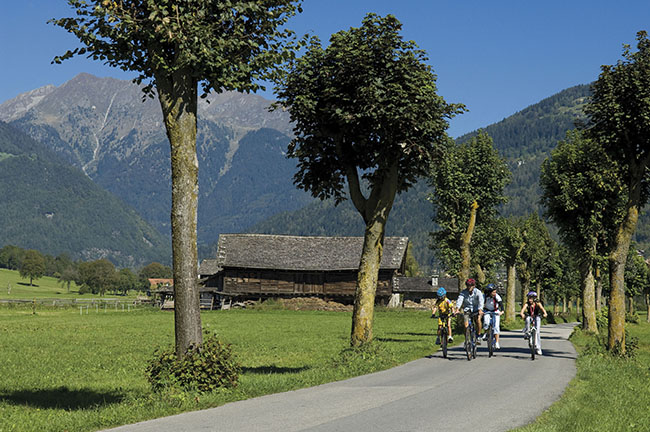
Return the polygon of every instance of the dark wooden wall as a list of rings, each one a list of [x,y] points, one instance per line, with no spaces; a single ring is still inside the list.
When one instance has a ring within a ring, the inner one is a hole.
[[[357,271],[313,272],[258,270],[224,269],[217,283],[217,288],[225,294],[238,295],[258,294],[265,295],[296,295],[349,296],[354,296],[356,284]],[[393,271],[380,271],[377,292],[377,296],[386,296],[391,295]]]

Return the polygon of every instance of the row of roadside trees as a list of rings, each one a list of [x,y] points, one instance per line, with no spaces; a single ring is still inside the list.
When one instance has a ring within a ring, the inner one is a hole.
[[[371,341],[375,289],[386,223],[396,194],[407,190],[418,178],[429,174],[432,165],[442,165],[449,155],[448,119],[464,110],[461,104],[448,104],[437,93],[433,72],[423,51],[400,37],[401,23],[394,17],[368,14],[361,27],[335,33],[325,49],[315,37],[307,44],[292,40],[293,33],[284,27],[290,17],[301,10],[300,1],[284,0],[209,2],[194,0],[179,2],[145,0],[133,2],[89,1],[68,0],[77,16],[52,21],[77,36],[83,45],[54,60],[59,61],[82,54],[137,73],[136,83],[145,83],[144,94],[158,95],[171,148],[172,186],[172,241],[176,307],[175,314],[176,354],[180,359],[192,345],[200,345],[202,340],[197,287],[196,214],[198,191],[198,162],[196,156],[196,122],[198,87],[200,83],[204,95],[225,90],[253,91],[262,87],[258,78],[275,79],[279,104],[291,114],[295,136],[287,153],[298,160],[297,186],[320,198],[334,197],[338,203],[349,197],[367,225],[352,320],[351,345],[360,346]],[[647,200],[645,176],[650,158],[650,136],[648,52],[646,36],[639,36],[639,53],[625,52],[627,61],[605,68],[594,88],[594,97],[586,111],[590,121],[586,132],[619,164],[626,197],[610,254],[610,346],[624,344],[621,304],[624,295],[623,270],[639,209]],[[450,213],[451,218],[461,218],[478,227],[476,237],[489,245],[490,229],[482,233],[482,220],[503,226],[509,242],[504,247],[505,263],[521,263],[521,273],[531,282],[540,280],[531,263],[540,259],[548,261],[548,255],[520,245],[537,241],[531,225],[518,231],[494,216],[492,207],[502,200],[497,189],[470,200],[468,213]],[[458,242],[462,276],[473,263],[466,245],[471,244],[473,230],[449,226],[449,245]],[[478,248],[474,256],[488,256],[490,251]],[[303,57],[294,58],[298,48],[306,46]],[[485,261],[476,269],[488,266]]]
[[[48,255],[32,249],[26,250],[14,245],[6,245],[0,249],[0,268],[4,268],[18,271],[21,277],[30,280],[30,284],[44,276],[53,277],[70,292],[70,287],[73,281],[78,286],[80,294],[89,293],[103,295],[109,292],[123,296],[131,290],[146,291],[150,290],[149,278],[172,278],[172,269],[165,265],[155,262],[144,266],[135,272],[128,268],[117,269],[109,260],[105,259],[90,261],[74,261],[66,254],[60,254],[56,256]]]

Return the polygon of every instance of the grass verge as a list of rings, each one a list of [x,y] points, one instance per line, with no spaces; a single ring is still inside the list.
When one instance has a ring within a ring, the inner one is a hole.
[[[428,318],[429,312],[377,310],[374,331],[374,348],[356,356],[345,350],[349,344],[350,312],[310,312],[275,310],[237,310],[204,312],[202,318],[204,327],[219,334],[223,341],[231,344],[243,368],[239,388],[210,394],[196,394],[173,391],[157,394],[151,392],[144,371],[156,348],[173,346],[173,313],[154,310],[140,310],[129,312],[96,310],[81,314],[75,309],[40,308],[35,316],[29,307],[0,306],[0,377],[0,431],[90,431],[188,411],[217,406],[227,402],[330,382],[391,367],[429,354],[433,351],[434,321]]]
[[[525,427],[516,429],[517,432],[564,431],[582,432],[601,431],[605,432],[626,431],[646,431],[650,430],[650,348],[650,325],[643,316],[639,324],[627,324],[626,328],[630,337],[636,337],[639,341],[635,359],[628,360],[615,358],[603,351],[596,336],[576,330],[571,339],[579,353],[576,376],[569,385],[564,395],[533,423]]]

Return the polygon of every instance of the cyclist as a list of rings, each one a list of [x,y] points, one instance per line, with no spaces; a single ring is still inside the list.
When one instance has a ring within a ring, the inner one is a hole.
[[[500,349],[499,341],[500,327],[500,316],[503,314],[502,299],[497,292],[497,287],[492,282],[486,286],[485,292],[484,311],[489,313],[484,313],[484,324],[483,329],[487,330],[489,326],[491,317],[491,312],[494,312],[494,330],[496,342],[495,347],[496,349]],[[484,333],[483,340],[487,339],[487,333]]]
[[[469,320],[471,315],[478,312],[478,315],[475,319],[474,323],[478,336],[480,336],[480,331],[481,327],[479,324],[482,318],[484,305],[484,297],[480,290],[475,288],[477,282],[471,278],[465,281],[466,288],[460,293],[456,303],[456,309],[463,312],[465,329],[469,324]],[[480,344],[481,339],[479,337],[476,343]]]
[[[452,343],[453,339],[451,328],[451,317],[454,311],[453,303],[446,296],[446,290],[444,287],[440,287],[437,291],[438,300],[434,304],[432,308],[432,319],[439,310],[438,326],[436,344],[440,344],[440,339],[441,329],[443,325],[447,325],[448,331],[448,341]],[[441,317],[446,315],[446,323],[443,323]]]
[[[547,313],[540,301],[539,303],[537,293],[534,291],[530,291],[527,295],[527,301],[523,306],[519,315],[525,320],[524,339],[528,340],[530,337],[530,328],[532,322],[536,329],[536,353],[542,356],[540,331],[541,329],[541,315],[545,318],[547,317]]]

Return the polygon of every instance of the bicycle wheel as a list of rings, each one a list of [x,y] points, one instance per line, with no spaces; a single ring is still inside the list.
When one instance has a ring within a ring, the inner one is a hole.
[[[531,337],[529,344],[531,352],[531,360],[535,360],[536,348],[536,330],[533,326],[530,333],[530,339]]]
[[[472,345],[471,343],[472,349],[472,358],[476,358],[477,347],[478,341],[478,336],[475,328],[472,333]]]
[[[494,331],[492,326],[491,324],[488,330],[488,338],[487,342],[488,346],[489,357],[493,357],[494,347]]]
[[[465,348],[468,361],[471,360],[472,356],[472,347],[471,349],[472,339],[471,331],[470,327],[467,327],[465,333]]]
[[[448,336],[447,331],[443,330],[441,332],[441,346],[443,357],[443,358],[447,358],[447,352]]]

